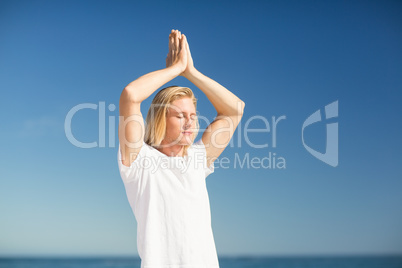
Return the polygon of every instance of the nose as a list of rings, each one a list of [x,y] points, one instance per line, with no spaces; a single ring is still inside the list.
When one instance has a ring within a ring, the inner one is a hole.
[[[192,123],[192,122],[195,120],[190,117],[189,116],[186,120],[185,124],[184,125],[185,129],[187,129],[191,127]]]

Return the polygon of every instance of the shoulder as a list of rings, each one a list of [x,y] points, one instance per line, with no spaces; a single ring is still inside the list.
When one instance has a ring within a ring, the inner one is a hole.
[[[205,147],[203,143],[201,137],[200,139],[196,141],[188,148],[189,154],[192,153],[197,152],[206,153]]]
[[[191,148],[200,149],[205,149],[205,146],[202,141],[202,138],[200,138],[191,145]]]
[[[205,177],[214,172],[214,168],[213,163],[208,165],[206,148],[205,147],[204,142],[203,144],[201,137],[200,139],[193,143],[193,144],[191,147],[193,151],[195,160],[198,164],[199,162],[205,173]]]
[[[143,141],[142,145],[138,153],[137,152],[133,161],[131,161],[130,166],[127,166],[122,163],[122,157],[123,157],[121,145],[119,142],[118,152],[118,156],[119,164],[120,164],[124,167],[131,167],[138,162],[142,160],[141,159],[152,154],[154,154],[154,151],[155,149]]]
[[[200,139],[193,143],[189,148],[189,154],[193,154],[193,156],[196,155],[198,157],[203,156],[201,157],[206,158],[207,156],[205,145],[203,143],[201,137]]]

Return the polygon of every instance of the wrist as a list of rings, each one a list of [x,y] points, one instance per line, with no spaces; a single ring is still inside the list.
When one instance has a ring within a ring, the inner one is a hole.
[[[190,80],[190,79],[195,76],[200,72],[194,67],[190,68],[189,68],[185,71],[183,76],[188,79]]]
[[[166,68],[170,70],[171,70],[175,76],[178,76],[184,71],[182,67],[177,64],[173,65],[170,66]]]

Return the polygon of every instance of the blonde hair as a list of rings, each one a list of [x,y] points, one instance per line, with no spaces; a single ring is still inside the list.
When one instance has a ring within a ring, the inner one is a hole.
[[[170,86],[160,90],[153,99],[146,118],[146,124],[144,136],[144,142],[153,147],[157,147],[161,145],[161,143],[164,138],[166,134],[166,117],[168,109],[173,102],[178,99],[185,98],[191,98],[196,110],[197,108],[197,100],[191,89],[187,87],[174,86]],[[198,115],[195,120],[196,125],[192,135],[192,142],[194,142],[199,130],[199,126]],[[190,145],[185,145],[184,148],[183,155],[187,155],[187,151]]]

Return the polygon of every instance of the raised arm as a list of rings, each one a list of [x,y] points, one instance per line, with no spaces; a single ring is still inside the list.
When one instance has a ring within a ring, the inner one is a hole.
[[[202,139],[207,151],[207,164],[209,167],[224,150],[230,141],[243,115],[245,103],[231,92],[215,81],[199,72],[194,66],[188,43],[186,38],[187,55],[187,66],[182,75],[185,77],[201,90],[202,90],[217,111],[217,116],[213,122],[209,125],[203,134]]]
[[[142,76],[127,85],[121,93],[119,104],[119,111],[120,115],[118,133],[122,154],[122,163],[126,166],[130,166],[132,162],[136,159],[138,154],[141,149],[143,143],[145,130],[143,117],[140,108],[141,103],[160,87],[176,77],[182,74],[186,67],[187,63],[187,52],[184,40],[180,38],[180,35],[174,35],[173,32],[169,35],[169,52],[166,61],[166,68],[149,73]]]

